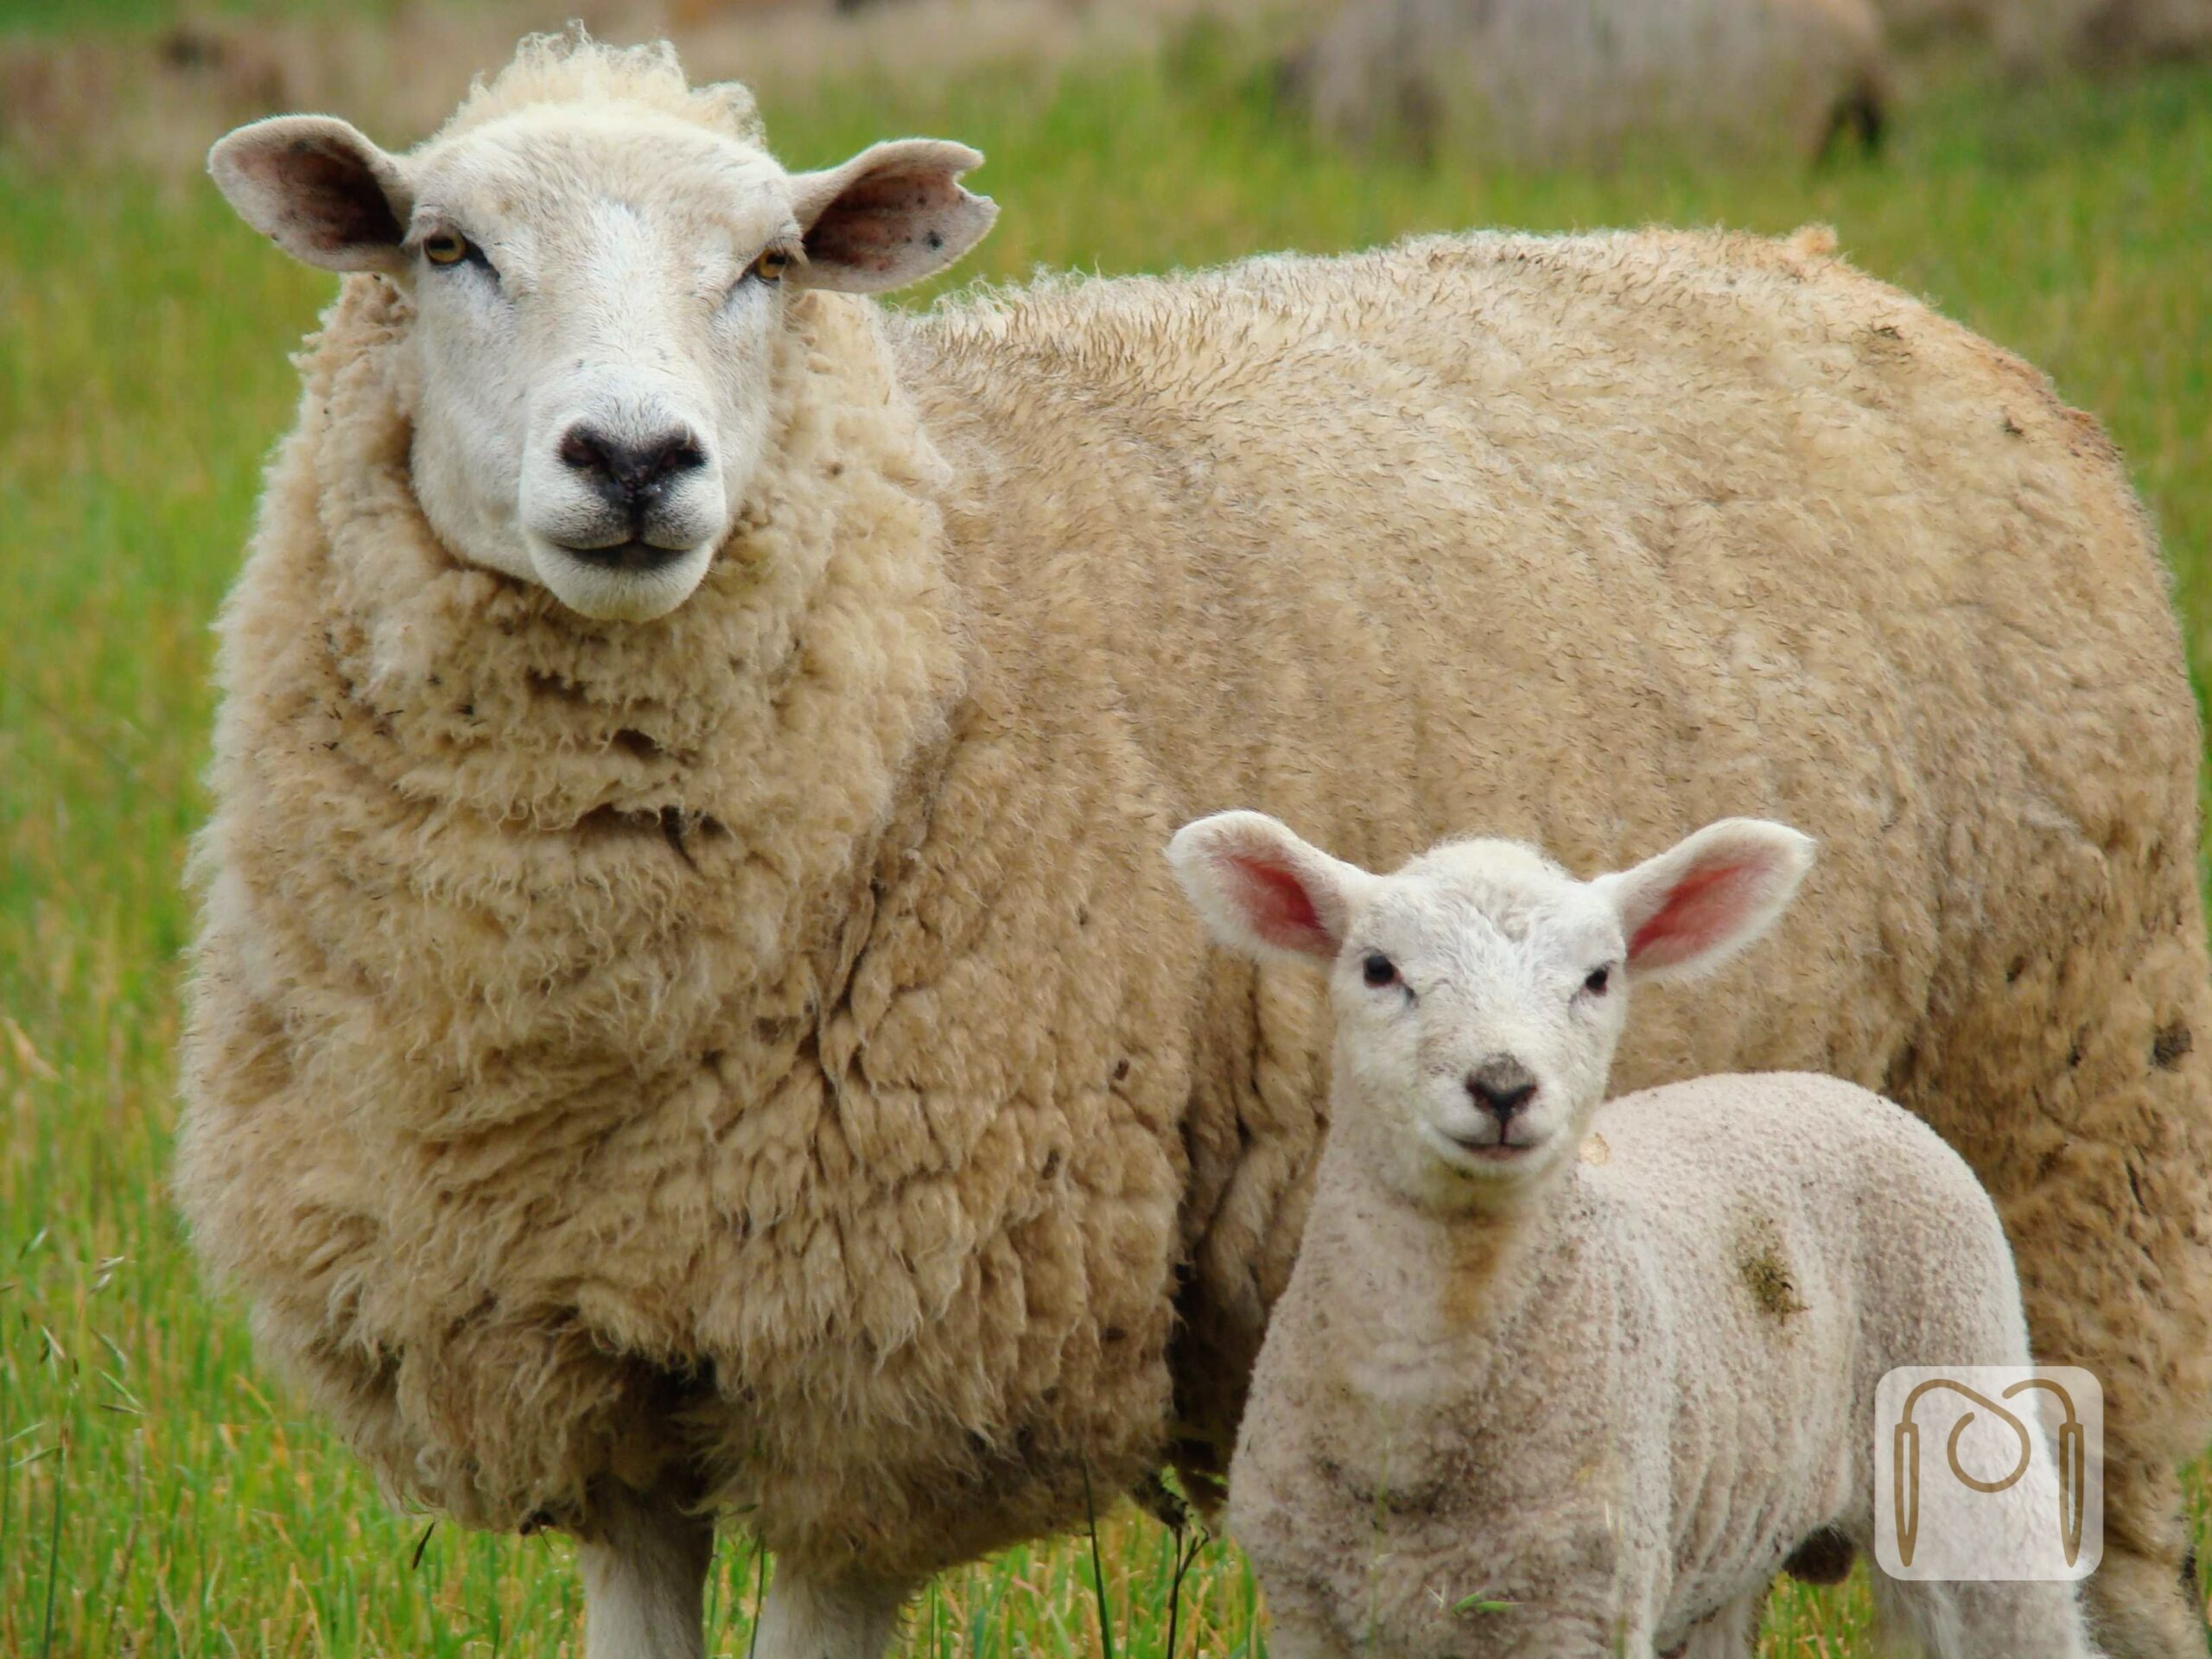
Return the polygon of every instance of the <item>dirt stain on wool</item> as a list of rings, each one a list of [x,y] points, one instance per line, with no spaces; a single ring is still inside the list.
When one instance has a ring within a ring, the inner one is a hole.
[[[1759,1311],[1778,1321],[1808,1311],[1808,1305],[1801,1300],[1783,1251],[1779,1230],[1770,1217],[1756,1215],[1747,1218],[1738,1232],[1735,1249],[1737,1269]]]

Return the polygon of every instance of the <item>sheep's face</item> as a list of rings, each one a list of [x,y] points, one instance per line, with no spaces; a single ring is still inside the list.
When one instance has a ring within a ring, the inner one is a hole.
[[[1622,922],[1614,907],[1535,853],[1515,843],[1481,840],[1440,847],[1370,887],[1355,906],[1330,972],[1337,1075],[1364,1144],[1384,1159],[1394,1185],[1426,1196],[1506,1192],[1535,1182],[1573,1148],[1603,1094],[1629,998]]]
[[[432,528],[461,558],[544,586],[569,607],[592,618],[641,622],[666,613],[690,596],[731,530],[774,440],[776,349],[791,293],[803,285],[862,292],[893,288],[943,267],[982,235],[996,210],[955,182],[982,157],[959,145],[923,140],[878,146],[837,169],[792,176],[753,144],[643,105],[609,101],[533,104],[393,158],[343,122],[290,117],[242,128],[215,147],[210,168],[240,213],[300,257],[334,269],[379,271],[412,296],[413,486]]]
[[[1302,955],[1328,964],[1335,1023],[1336,1127],[1393,1189],[1440,1209],[1499,1208],[1520,1202],[1572,1160],[1605,1089],[1633,982],[1709,969],[1763,933],[1788,902],[1810,862],[1810,840],[1783,826],[1751,820],[1725,820],[1635,869],[1583,882],[1520,843],[1481,840],[1445,843],[1382,878],[1328,857],[1259,814],[1228,812],[1185,827],[1169,849],[1178,875],[1220,942],[1254,955]]]

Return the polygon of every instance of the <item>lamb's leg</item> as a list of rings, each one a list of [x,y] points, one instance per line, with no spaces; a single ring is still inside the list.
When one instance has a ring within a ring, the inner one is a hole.
[[[1763,1590],[1724,1606],[1693,1630],[1687,1643],[1678,1650],[1679,1659],[1751,1659],[1766,1592]]]
[[[779,1560],[772,1575],[759,1628],[758,1659],[880,1659],[896,1635],[902,1611],[914,1587],[910,1582],[847,1575],[832,1578],[814,1576],[798,1562]]]
[[[579,1540],[578,1560],[586,1595],[586,1659],[702,1659],[704,1650],[702,1602],[714,1545],[714,1520],[691,1512],[681,1497],[668,1492],[637,1494],[618,1491],[595,1504],[591,1527]]]
[[[1887,1637],[1909,1630],[1935,1659],[2094,1659],[2074,1586],[2066,1583],[2014,1581],[1967,1582],[1893,1580],[1879,1572],[1870,1574],[1879,1622]]]

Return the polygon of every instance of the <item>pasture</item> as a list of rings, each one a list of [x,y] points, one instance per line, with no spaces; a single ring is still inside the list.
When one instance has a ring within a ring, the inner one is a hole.
[[[18,149],[0,114],[0,1656],[546,1656],[572,1648],[582,1605],[562,1541],[474,1536],[389,1510],[344,1449],[255,1364],[242,1312],[200,1282],[167,1197],[188,839],[199,821],[211,702],[208,622],[236,569],[267,450],[289,421],[296,382],[285,358],[334,286],[265,247],[187,166],[164,173]],[[1488,225],[1554,229],[1661,221],[1784,232],[1811,219],[1833,223],[1847,255],[2030,358],[2113,432],[2163,531],[2201,702],[2212,669],[2212,67],[2012,90],[1959,63],[1921,74],[1881,156],[1840,155],[1818,168],[1751,155],[1720,172],[1647,156],[1599,176],[1353,156],[1313,140],[1276,109],[1268,73],[1230,35],[1190,27],[1156,56],[1071,64],[1047,76],[999,66],[924,85],[830,79],[806,96],[764,98],[772,143],[792,166],[823,165],[883,135],[922,131],[972,142],[990,157],[974,181],[1004,209],[998,228],[959,276],[1017,280],[1041,264],[1111,274],[1211,263],[1265,248],[1349,249],[1421,230]],[[1016,1551],[949,1578],[924,1598],[905,1641],[909,1659],[1256,1655],[1266,1644],[1251,1576],[1228,1546],[1170,1533],[1101,1492],[1096,1535]],[[1770,1610],[1764,1653],[1839,1656],[1865,1652],[1863,1588],[1783,1592]],[[743,1656],[766,1566],[730,1529],[714,1581],[717,1651]],[[2198,1484],[2199,1552],[2212,1564],[2212,1486]],[[59,27],[60,11],[35,0],[0,24]],[[414,139],[347,110],[387,143]],[[219,129],[175,135],[195,156]]]

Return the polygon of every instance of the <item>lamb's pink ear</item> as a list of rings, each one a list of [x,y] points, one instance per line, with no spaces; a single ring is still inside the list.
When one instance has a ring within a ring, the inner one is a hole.
[[[1219,944],[1254,957],[1288,953],[1332,962],[1342,948],[1352,905],[1361,886],[1371,880],[1365,872],[1331,857],[1300,839],[1277,820],[1257,812],[1231,810],[1185,825],[1170,842],[1166,855],[1180,884]]]
[[[910,284],[949,265],[983,237],[999,212],[992,200],[971,194],[957,182],[961,175],[982,164],[982,155],[962,144],[939,140],[912,139],[875,144],[840,167],[793,177],[794,215],[802,229],[805,262],[788,276],[810,287],[855,293],[880,293]]]
[[[1719,821],[1694,834],[1667,851],[1624,872],[1601,876],[1592,885],[1617,905],[1627,944],[1626,967],[1632,978],[1689,976],[1713,969],[1764,934],[1789,904],[1814,861],[1815,842],[1788,826],[1763,820],[1735,818]]]
[[[400,248],[413,207],[413,192],[399,163],[347,123],[328,117],[293,116],[268,118],[235,130],[212,147],[208,168],[219,188],[242,218],[298,260],[337,271],[374,270],[397,275],[406,264]]]

